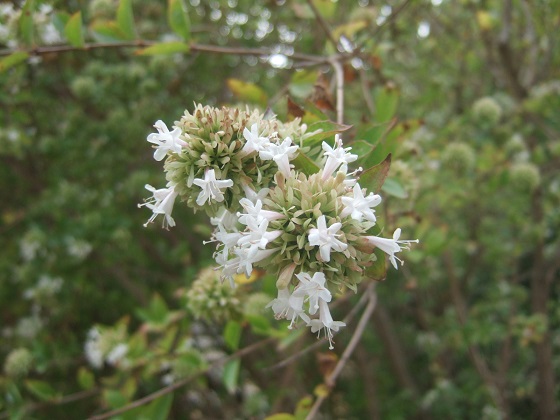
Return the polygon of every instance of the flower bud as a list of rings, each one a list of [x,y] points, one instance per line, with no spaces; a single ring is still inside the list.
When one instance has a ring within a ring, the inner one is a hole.
[[[4,371],[6,375],[14,378],[18,378],[25,377],[32,368],[33,361],[33,357],[31,353],[28,349],[24,348],[18,348],[11,351],[8,355],[5,361],[4,366]]]
[[[498,123],[501,118],[503,113],[502,108],[498,102],[494,98],[490,97],[485,97],[476,101],[473,106],[473,112],[476,119],[481,122],[489,123],[490,125],[494,125]]]
[[[541,180],[540,175],[539,168],[535,165],[531,163],[519,163],[511,166],[509,171],[510,183],[513,187],[522,192],[533,192],[539,185]]]
[[[445,149],[442,155],[442,161],[445,166],[459,173],[463,173],[475,167],[476,159],[475,153],[471,146],[465,143],[450,143]]]

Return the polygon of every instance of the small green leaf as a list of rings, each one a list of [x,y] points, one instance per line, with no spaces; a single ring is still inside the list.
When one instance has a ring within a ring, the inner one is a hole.
[[[240,366],[240,360],[236,359],[229,362],[224,366],[223,373],[223,382],[225,386],[229,393],[233,393],[237,388]]]
[[[64,35],[65,28],[67,23],[70,18],[70,14],[69,14],[65,12],[57,12],[55,13],[54,13],[51,20],[53,24],[57,30],[61,35]]]
[[[313,403],[313,398],[310,396],[305,396],[299,401],[298,401],[295,412],[295,416],[296,420],[304,420],[307,416],[312,407]]]
[[[360,175],[359,180],[360,186],[368,189],[368,191],[372,191],[376,193],[380,191],[385,181],[389,172],[391,161],[391,155],[389,154],[384,161],[377,165],[367,169]]]
[[[393,118],[395,114],[398,105],[399,95],[399,91],[396,87],[392,86],[385,86],[376,92],[374,96],[374,100],[376,105],[375,121],[379,123],[386,122]]]
[[[309,124],[307,131],[308,133],[315,131],[320,130],[318,133],[306,138],[304,141],[304,147],[312,147],[318,144],[327,139],[331,139],[330,144],[333,144],[335,135],[346,131],[352,127],[348,125],[338,124],[332,121],[329,120],[325,121],[319,121]]]
[[[34,44],[34,27],[33,18],[34,4],[34,0],[26,0],[24,5],[22,9],[19,21],[19,27],[22,40],[25,45],[30,46]]]
[[[382,189],[386,193],[395,197],[404,199],[408,197],[408,194],[404,188],[400,183],[400,182],[393,178],[387,178],[384,183]]]
[[[180,36],[186,41],[189,41],[191,37],[190,26],[190,19],[186,8],[182,0],[168,0],[168,22],[172,30]]]
[[[119,5],[117,11],[117,25],[124,35],[126,40],[131,40],[135,39],[136,35],[135,29],[134,18],[132,8],[132,0],[120,0]]]
[[[164,420],[168,419],[169,413],[171,409],[173,400],[173,393],[169,393],[153,401],[142,411],[142,415],[147,419],[154,420]]]
[[[96,21],[91,25],[91,29],[94,33],[96,39],[102,42],[111,42],[118,41],[126,39],[126,35],[118,25],[116,21]]]
[[[64,29],[64,33],[70,44],[75,47],[80,48],[84,46],[84,40],[82,26],[82,21],[81,10],[72,15],[66,24]]]
[[[159,294],[155,294],[150,302],[148,308],[137,308],[137,315],[142,319],[149,322],[156,323],[161,323],[165,322],[169,314],[168,308],[164,300]]]
[[[172,42],[160,43],[154,44],[146,48],[136,51],[136,55],[163,55],[179,53],[185,53],[189,52],[190,48],[188,44],[178,41]]]
[[[120,391],[112,389],[105,389],[103,392],[103,399],[110,408],[114,409],[119,408],[127,404],[130,401]]]
[[[381,281],[385,280],[387,272],[387,268],[386,257],[385,253],[378,248],[374,250],[374,254],[376,255],[377,259],[365,272],[365,276],[369,279],[377,281]]]
[[[296,418],[294,415],[287,413],[278,413],[267,417],[263,420],[296,420]]]
[[[29,56],[28,52],[21,51],[17,51],[1,59],[0,60],[0,73],[5,71],[10,68],[17,65],[26,60]]]
[[[290,94],[295,97],[303,99],[311,94],[313,90],[313,87],[317,80],[318,74],[316,71],[306,70],[299,70],[294,73],[291,80],[289,87]]]
[[[26,380],[25,383],[26,388],[33,394],[40,399],[44,401],[55,400],[59,395],[56,390],[53,389],[47,382],[36,380]]]
[[[238,99],[242,101],[256,104],[261,106],[265,108],[268,102],[268,98],[265,92],[261,88],[254,84],[249,82],[245,82],[238,79],[231,78],[227,80],[227,84],[229,88]]]
[[[309,176],[315,173],[319,172],[320,168],[316,163],[303,152],[299,151],[299,152],[296,158],[292,160],[292,162],[296,168],[304,173]]]
[[[268,336],[275,331],[272,328],[268,318],[264,316],[260,315],[248,315],[245,315],[245,317],[249,323],[253,332],[253,333]]]
[[[223,334],[225,342],[229,349],[234,351],[238,349],[242,331],[242,327],[240,323],[235,321],[228,321],[224,329],[224,333]]]
[[[95,381],[94,374],[88,369],[84,367],[81,367],[78,371],[77,377],[78,381],[79,384],[82,389],[87,390],[92,389],[95,385]]]

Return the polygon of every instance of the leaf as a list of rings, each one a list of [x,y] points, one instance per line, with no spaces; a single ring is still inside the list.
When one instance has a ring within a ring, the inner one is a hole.
[[[82,26],[82,20],[81,11],[78,11],[69,18],[64,28],[64,33],[70,44],[75,47],[80,48],[84,46],[84,40]]]
[[[116,21],[96,21],[91,25],[91,29],[98,40],[104,42],[111,42],[118,41],[126,39],[126,35],[118,25]]]
[[[320,397],[325,397],[329,395],[330,391],[328,387],[323,383],[322,383],[318,385],[317,385],[314,390],[313,392],[315,396]]]
[[[294,415],[287,413],[278,413],[267,417],[263,420],[296,420],[296,418]]]
[[[132,0],[120,0],[119,5],[117,11],[117,23],[118,27],[123,33],[126,40],[132,40],[136,38],[134,19],[132,8]]]
[[[129,400],[123,395],[120,391],[112,389],[105,389],[102,394],[103,395],[103,399],[108,406],[112,409],[119,408],[127,404]]]
[[[77,378],[79,384],[82,389],[87,390],[92,389],[95,385],[95,381],[94,374],[88,369],[84,367],[80,367],[78,371]]]
[[[234,393],[237,387],[240,367],[240,360],[236,359],[229,362],[224,366],[223,373],[223,377],[222,377],[224,385],[230,394]]]
[[[374,100],[376,105],[375,121],[379,123],[386,122],[393,118],[396,112],[397,107],[399,98],[399,90],[395,86],[388,84],[376,92],[374,96]]]
[[[190,19],[186,8],[182,0],[168,0],[168,22],[172,30],[180,36],[186,41],[189,41],[191,37],[190,26]]]
[[[314,84],[317,80],[318,74],[316,71],[306,70],[297,70],[293,75],[289,86],[289,90],[290,94],[298,98],[302,99],[308,96],[312,93]]]
[[[349,130],[352,126],[348,125],[338,124],[332,121],[328,120],[329,121],[320,121],[310,124],[307,129],[307,132],[311,132],[315,131],[320,130],[319,132],[313,135],[306,138],[304,142],[303,146],[308,147],[312,147],[320,143],[326,139],[334,139],[335,135],[343,132]]]
[[[0,60],[0,73],[5,71],[10,68],[19,64],[26,60],[29,56],[28,52],[21,51],[17,51],[1,59]]]
[[[373,266],[368,267],[365,273],[366,278],[377,281],[382,281],[386,279],[387,269],[386,254],[381,250],[377,248],[374,251],[375,256],[376,254],[377,260],[371,265]]]
[[[366,19],[362,19],[347,23],[337,27],[333,31],[333,37],[337,40],[343,35],[349,39],[353,38],[355,34],[368,26],[368,23]]]
[[[25,383],[26,388],[33,394],[40,399],[44,401],[50,401],[55,399],[59,397],[59,393],[50,386],[47,382],[36,380],[26,380]]]
[[[142,412],[142,416],[147,419],[154,420],[164,420],[168,419],[168,416],[172,406],[173,398],[174,397],[173,393],[169,393],[151,402]]]
[[[34,4],[34,0],[26,0],[21,12],[21,15],[19,21],[19,28],[22,40],[25,45],[30,46],[34,43],[34,27],[33,18]]]
[[[57,12],[55,13],[54,13],[51,20],[53,24],[57,30],[61,35],[64,35],[65,27],[67,23],[70,18],[70,14],[69,14],[65,12]]]
[[[334,17],[336,11],[337,5],[337,3],[331,0],[312,0],[313,4],[314,4],[318,11],[324,18],[329,19]]]
[[[383,185],[382,190],[388,194],[398,198],[407,198],[408,194],[404,188],[400,183],[400,182],[393,178],[387,178]]]
[[[255,334],[268,336],[275,331],[271,326],[268,318],[264,316],[260,315],[249,314],[245,316],[246,320],[248,321],[250,325],[252,330]]]
[[[150,303],[147,309],[141,308],[137,308],[137,315],[142,319],[149,322],[156,323],[161,323],[165,322],[169,314],[168,308],[164,300],[159,294],[155,294],[150,302]]]
[[[291,161],[294,164],[295,168],[301,171],[308,176],[313,174],[319,172],[320,168],[316,163],[303,152],[299,151],[297,157]]]
[[[136,51],[136,55],[162,55],[184,53],[188,53],[191,47],[183,42],[179,41],[175,41],[173,42],[162,42],[157,44],[151,45],[149,47]]]
[[[242,331],[241,323],[234,321],[228,321],[224,329],[224,333],[223,334],[225,343],[229,349],[234,351],[238,349]]]
[[[261,88],[254,84],[249,82],[245,82],[239,79],[229,78],[227,82],[228,87],[237,98],[242,101],[257,104],[265,108],[268,102],[268,98],[265,92]]]
[[[313,400],[311,396],[306,396],[299,400],[296,406],[295,412],[295,416],[296,420],[304,420],[307,416],[312,407],[313,403]]]
[[[380,191],[385,181],[389,172],[391,161],[391,154],[389,154],[384,161],[379,164],[369,168],[362,173],[359,178],[360,186],[376,193]]]
[[[189,45],[180,41],[176,41],[174,42],[158,43],[137,51],[135,54],[140,55],[164,55],[180,53],[187,53],[190,49]]]

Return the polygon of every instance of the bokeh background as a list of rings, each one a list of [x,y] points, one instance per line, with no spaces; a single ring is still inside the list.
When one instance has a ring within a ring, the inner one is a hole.
[[[170,125],[196,103],[270,109],[282,119],[289,119],[287,96],[303,107],[311,101],[334,120],[328,97],[335,93],[333,68],[294,58],[293,52],[326,56],[337,53],[324,28],[339,41],[339,54],[358,53],[344,65],[344,122],[353,127],[342,135],[346,143],[384,139],[382,133],[391,132],[392,163],[381,211],[387,233],[399,225],[407,238],[420,238],[421,244],[403,255],[406,264],[377,285],[378,302],[372,320],[321,411],[321,419],[551,419],[558,416],[560,357],[560,237],[560,47],[560,1],[496,0],[329,1],[273,0],[186,1],[189,43],[240,49],[228,54],[196,50],[173,54],[137,55],[136,40],[181,42],[181,37],[168,19],[173,2],[138,0],[46,1],[0,2],[0,55],[8,58],[13,51],[30,52],[18,65],[0,64],[0,337],[0,418],[83,418],[117,408],[183,380],[175,390],[117,418],[264,418],[283,411],[302,418],[350,339],[356,318],[337,336],[334,353],[310,334],[291,333],[262,308],[272,297],[274,281],[265,274],[232,292],[221,285],[211,270],[213,245],[202,245],[212,232],[207,218],[177,203],[173,214],[178,226],[166,231],[157,222],[143,228],[150,212],[136,207],[148,194],[143,185],[163,186],[165,177],[146,140],[158,118]],[[67,21],[80,10],[84,40],[103,48],[48,49],[77,39]],[[343,297],[335,312],[341,318],[360,308],[360,294]],[[261,346],[239,360],[217,365],[213,362],[255,344]],[[132,38],[126,30],[126,5],[133,11]],[[95,342],[102,360],[93,360],[86,343]],[[269,55],[244,54],[255,47],[270,51]]]

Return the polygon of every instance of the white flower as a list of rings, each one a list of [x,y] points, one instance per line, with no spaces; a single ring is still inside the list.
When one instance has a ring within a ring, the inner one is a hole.
[[[307,324],[310,322],[310,318],[303,312],[303,298],[297,299],[292,298],[288,289],[288,288],[278,290],[278,297],[270,302],[266,307],[267,308],[271,307],[275,315],[276,319],[287,319],[291,321],[289,327],[287,328],[292,329],[295,322],[300,318]]]
[[[181,152],[183,146],[187,146],[185,142],[178,137],[181,135],[181,129],[176,127],[170,133],[166,125],[162,120],[159,120],[153,125],[159,132],[148,135],[147,141],[156,145],[156,149],[154,153],[154,158],[156,161],[160,161],[164,158],[168,151],[179,153]]]
[[[238,246],[249,249],[248,250],[247,258],[252,258],[256,255],[259,249],[265,249],[267,244],[279,237],[283,233],[280,231],[267,231],[269,221],[266,219],[262,219],[258,221],[255,219],[248,219],[248,231],[242,233],[243,236],[237,242]]]
[[[367,236],[365,237],[368,241],[371,244],[382,250],[384,252],[389,255],[390,260],[395,269],[398,269],[397,260],[402,264],[404,262],[397,257],[396,258],[395,253],[399,252],[404,249],[409,249],[409,245],[412,243],[417,243],[420,241],[418,239],[414,240],[399,240],[399,238],[402,230],[398,227],[395,231],[392,239],[385,238],[374,236]]]
[[[89,330],[86,342],[84,346],[85,355],[87,360],[91,366],[98,369],[103,366],[103,353],[101,349],[100,341],[101,335],[99,331],[95,326]]]
[[[254,203],[258,200],[262,200],[262,199],[266,198],[271,189],[267,188],[263,188],[261,189],[257,192],[251,188],[248,184],[242,183],[242,185],[241,185],[247,199]]]
[[[219,212],[217,216],[210,219],[212,225],[219,227],[223,227],[225,230],[232,231],[237,231],[237,226],[238,218],[236,213],[228,211],[224,206]]]
[[[292,141],[288,136],[280,145],[271,143],[265,150],[261,150],[259,155],[262,160],[273,160],[277,163],[278,168],[287,179],[290,175],[290,165],[289,161],[294,158],[299,147],[296,145],[291,146]]]
[[[342,327],[346,325],[344,322],[338,321],[334,321],[330,313],[327,302],[323,300],[319,300],[319,319],[315,319],[311,320],[308,324],[311,328],[312,333],[318,332],[318,338],[319,338],[321,329],[325,329],[325,334],[329,341],[329,349],[333,350],[333,335],[332,331],[337,332],[341,326]]]
[[[342,172],[347,173],[347,164],[357,160],[358,156],[350,153],[351,147],[343,148],[343,144],[338,133],[335,137],[334,149],[325,142],[322,143],[322,147],[325,152],[324,154],[327,158],[323,171],[322,179],[325,180],[329,177],[342,165],[340,169]]]
[[[128,350],[128,345],[123,343],[120,343],[112,349],[106,357],[107,363],[113,366],[117,365],[124,357],[127,354]]]
[[[324,274],[321,272],[315,272],[312,278],[308,273],[302,272],[295,275],[301,281],[291,296],[298,297],[303,297],[309,301],[309,314],[314,315],[319,308],[319,301],[322,300],[326,302],[330,302],[332,298],[330,291],[325,286],[326,279]]]
[[[248,225],[250,219],[255,219],[259,224],[261,220],[265,219],[269,221],[281,219],[285,216],[278,212],[267,210],[262,210],[262,201],[258,198],[255,203],[246,198],[240,199],[240,203],[247,213],[242,213],[238,212],[237,214],[239,222],[245,225]]]
[[[334,223],[329,227],[327,228],[326,223],[326,219],[324,215],[321,215],[317,220],[317,228],[310,229],[308,236],[310,246],[320,246],[320,253],[321,257],[324,262],[329,262],[331,249],[338,252],[342,252],[346,250],[347,244],[344,243],[337,239],[337,233],[343,225],[339,222]]]
[[[138,207],[146,206],[153,211],[153,215],[149,219],[144,225],[146,228],[149,223],[153,222],[158,215],[161,214],[165,215],[162,227],[175,226],[175,222],[171,215],[175,200],[178,194],[175,190],[172,184],[168,183],[167,188],[156,189],[147,183],[144,188],[153,193],[153,197],[146,199],[144,204],[139,204]]]
[[[207,200],[209,202],[212,200],[219,202],[224,201],[224,196],[221,189],[231,187],[233,186],[233,181],[229,179],[223,180],[217,180],[215,176],[215,169],[210,169],[205,172],[205,179],[194,179],[193,184],[200,186],[202,190],[197,197],[196,202],[199,206],[203,206]]]
[[[233,260],[237,260],[234,265],[236,269],[237,274],[245,274],[248,279],[251,275],[252,271],[252,264],[260,261],[268,257],[277,251],[277,249],[264,249],[266,250],[257,249],[255,253],[254,249],[248,248],[235,248],[234,251],[237,257]],[[227,263],[225,267],[230,266]],[[252,253],[250,256],[250,250]]]
[[[258,134],[258,126],[256,123],[251,126],[251,132],[245,126],[243,133],[246,142],[242,150],[244,152],[248,154],[254,151],[259,152],[268,148],[271,143],[268,137],[263,137]]]
[[[359,184],[355,184],[353,190],[354,197],[342,197],[341,200],[345,207],[339,217],[344,218],[350,214],[353,219],[360,221],[365,217],[365,219],[372,222],[376,222],[376,217],[371,208],[376,206],[382,201],[381,196],[371,193],[366,197],[364,197],[363,192]]]

